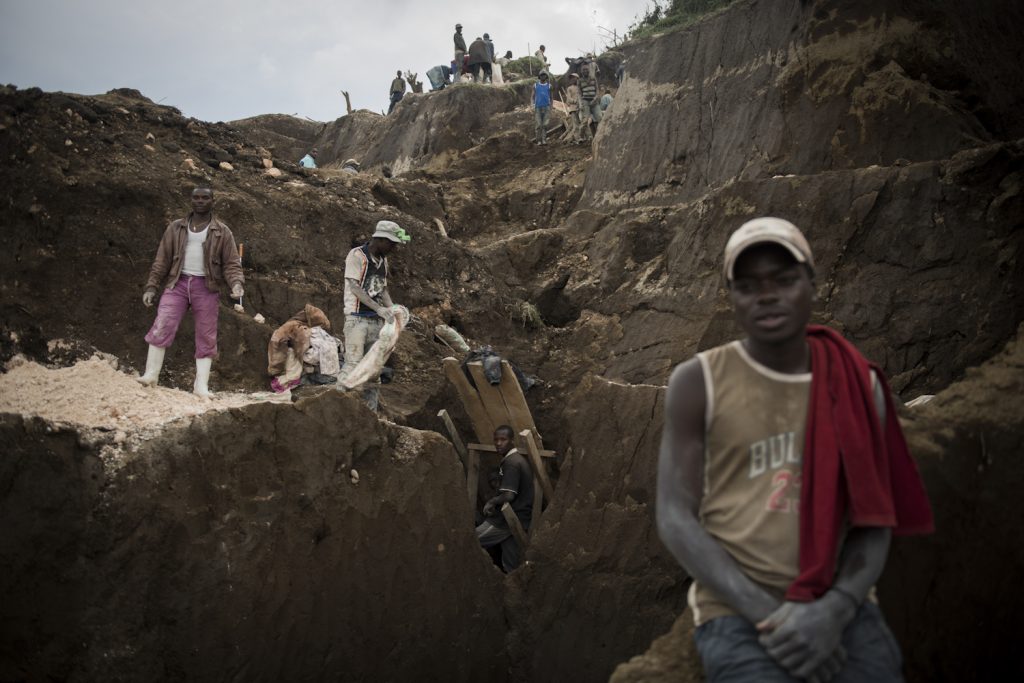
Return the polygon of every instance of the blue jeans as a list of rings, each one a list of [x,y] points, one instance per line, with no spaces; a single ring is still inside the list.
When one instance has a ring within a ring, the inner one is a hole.
[[[384,324],[382,318],[364,316],[346,315],[343,331],[345,354],[344,363],[339,374],[339,380],[346,378],[364,357],[366,351],[378,340],[379,334]],[[370,409],[376,412],[380,403],[376,379],[364,386],[362,395],[365,402]]]
[[[536,141],[542,143],[546,142],[546,128],[549,118],[550,106],[537,106],[535,110],[536,136]]]
[[[777,664],[759,643],[757,629],[744,618],[739,616],[726,616],[713,619],[696,628],[694,639],[703,662],[707,683],[755,682],[760,683],[792,683],[796,680]],[[902,682],[902,658],[899,648],[877,605],[866,601],[860,608],[854,619],[845,629],[841,642],[847,653],[847,660],[839,674],[832,679],[833,683],[890,683]]]

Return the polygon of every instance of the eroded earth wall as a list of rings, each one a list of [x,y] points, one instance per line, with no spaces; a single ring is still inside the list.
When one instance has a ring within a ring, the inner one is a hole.
[[[604,375],[631,381],[663,381],[671,365],[734,334],[721,292],[720,257],[727,235],[745,220],[760,215],[781,215],[805,230],[815,250],[821,320],[841,329],[894,377],[897,390],[934,391],[991,355],[1011,336],[1022,315],[1022,155],[1019,107],[1024,89],[1024,62],[1012,27],[1024,24],[1020,3],[992,1],[966,11],[959,3],[814,2],[746,0],[692,26],[639,42],[628,50],[628,72],[598,136],[580,207],[614,215],[587,243],[588,267],[572,273],[561,295],[574,306],[619,317],[625,333],[610,346]]]
[[[293,405],[261,404],[196,418],[165,430],[131,455],[103,453],[80,434],[35,420],[6,416],[0,426],[0,510],[5,530],[0,552],[0,680],[288,680],[505,680],[504,633],[501,575],[478,546],[464,494],[466,481],[452,447],[440,435],[383,424],[356,399],[333,393]]]
[[[568,403],[566,429],[573,449],[561,474],[554,502],[544,514],[527,556],[528,564],[510,578],[510,624],[512,631],[512,661],[519,664],[517,680],[539,681],[605,681],[613,668],[665,631],[685,605],[686,578],[662,546],[652,525],[657,449],[661,431],[664,391],[662,387],[619,384],[591,376],[584,380]]]

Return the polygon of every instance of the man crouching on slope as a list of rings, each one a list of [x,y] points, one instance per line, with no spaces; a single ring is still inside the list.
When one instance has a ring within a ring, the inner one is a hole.
[[[736,317],[748,337],[701,353],[674,369],[667,391],[665,424],[659,460],[657,518],[662,540],[694,580],[688,597],[696,622],[695,638],[709,682],[870,681],[902,681],[900,651],[875,601],[873,587],[883,570],[892,533],[925,533],[933,530],[931,511],[917,469],[909,455],[883,375],[834,330],[808,324],[815,295],[813,260],[809,245],[795,225],[777,218],[759,218],[746,223],[730,237],[725,250],[725,274]]]

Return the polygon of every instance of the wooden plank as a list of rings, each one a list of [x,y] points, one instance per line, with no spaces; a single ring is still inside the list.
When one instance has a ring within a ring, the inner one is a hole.
[[[479,454],[475,450],[469,449],[467,456],[467,489],[469,500],[471,507],[475,512],[477,505],[479,478],[480,462]]]
[[[520,521],[508,502],[502,505],[501,512],[519,546],[520,554],[520,558],[524,559],[526,550],[528,546],[528,538],[525,531],[522,526]]]
[[[468,443],[467,448],[490,453],[496,453],[496,449],[493,445],[477,443]],[[556,457],[556,452],[549,450],[539,450],[541,457],[554,458]]]
[[[464,471],[468,471],[468,453],[466,448],[446,409],[441,409],[437,415],[442,421],[447,430],[454,447],[464,467]]]
[[[553,487],[545,469],[538,449],[531,430],[524,430],[519,433],[526,445],[529,460],[535,477],[540,483],[544,494],[549,500],[553,500]]]
[[[543,449],[542,441],[533,419],[521,387],[515,374],[508,362],[503,360],[501,364],[502,368],[501,383],[499,387],[513,427],[517,433],[525,429],[533,431],[539,449]]]
[[[495,427],[510,423],[509,411],[505,404],[501,391],[498,386],[492,386],[485,376],[481,362],[472,362],[466,365],[476,385],[476,389],[483,404]],[[482,442],[488,440],[481,437]]]
[[[479,395],[466,378],[460,366],[459,361],[451,357],[447,357],[442,362],[445,373],[454,386],[472,423],[478,441],[487,442],[493,438],[493,433],[497,424],[493,423],[487,412],[484,408]]]

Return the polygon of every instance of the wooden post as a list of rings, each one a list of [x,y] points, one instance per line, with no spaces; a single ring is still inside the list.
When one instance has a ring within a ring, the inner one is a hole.
[[[438,416],[443,422],[448,432],[454,447],[466,471],[468,472],[468,452],[465,445],[459,435],[447,411],[443,409],[439,411]]]
[[[418,74],[406,71],[405,78],[408,83],[411,87],[413,93],[423,93],[423,83],[417,80]]]
[[[515,374],[507,360],[503,360],[501,364],[502,368],[502,375],[499,387],[501,394],[507,408],[509,422],[517,432],[529,428],[534,434],[538,447],[543,448],[541,436],[537,429],[526,401],[521,387]]]
[[[553,487],[545,469],[541,457],[540,452],[530,430],[524,430],[520,432],[520,436],[526,444],[529,460],[534,473],[534,477],[540,482],[542,490],[546,498],[550,501],[553,499]]]
[[[501,509],[501,512],[505,519],[515,539],[520,547],[520,556],[524,558],[528,543],[528,538],[519,520],[509,503],[504,503]]]

